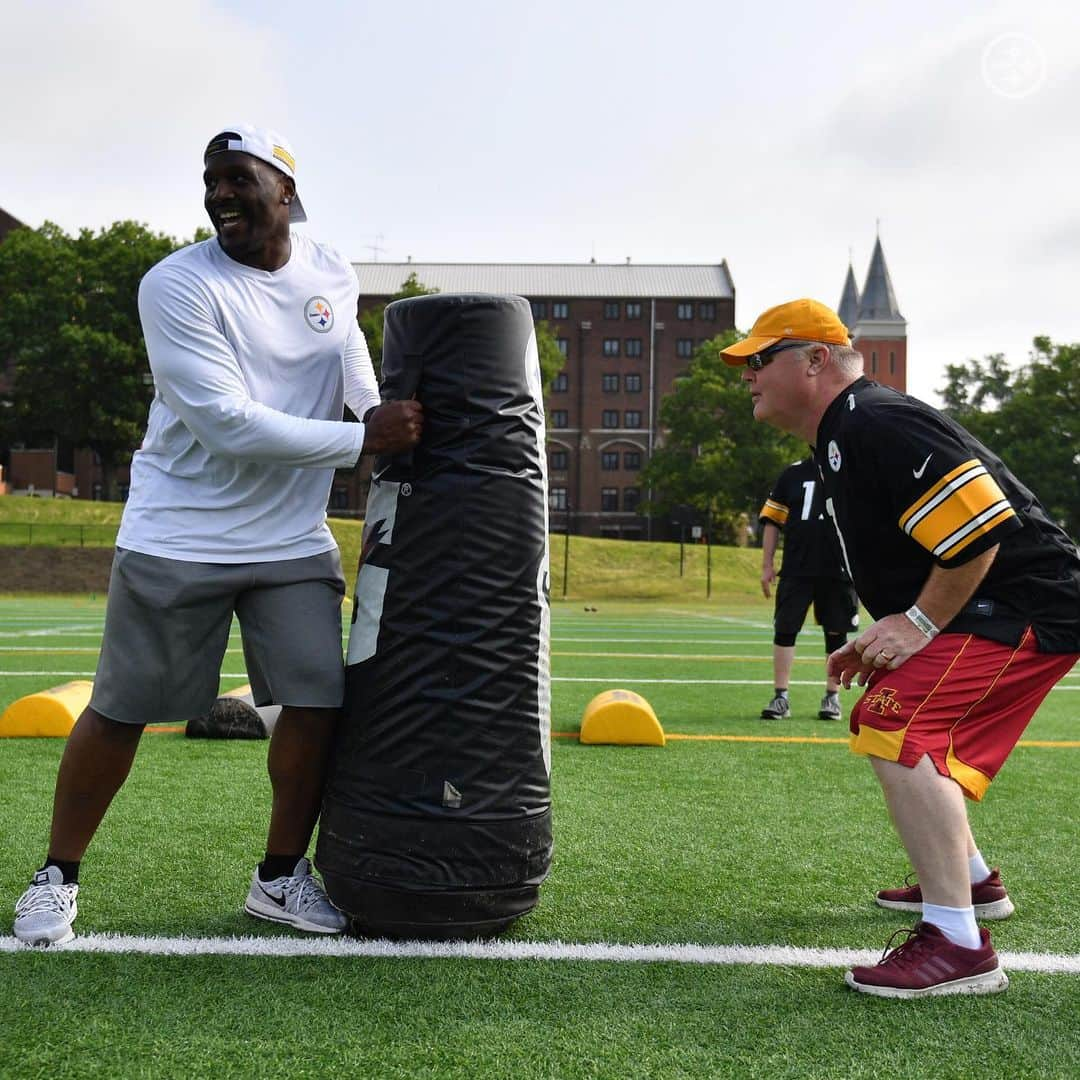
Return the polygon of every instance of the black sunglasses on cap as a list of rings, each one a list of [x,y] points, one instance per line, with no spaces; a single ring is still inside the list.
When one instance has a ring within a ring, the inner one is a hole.
[[[746,358],[746,366],[754,371],[759,371],[772,362],[776,355],[789,349],[812,345],[820,343],[807,341],[782,341]]]

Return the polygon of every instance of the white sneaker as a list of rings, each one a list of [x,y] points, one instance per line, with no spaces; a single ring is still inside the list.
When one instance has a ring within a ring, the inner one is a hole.
[[[30,885],[16,904],[13,932],[17,939],[36,946],[61,945],[75,939],[72,923],[77,914],[77,902],[78,884],[64,884],[62,871],[53,864],[35,873]]]
[[[343,932],[348,927],[348,917],[330,902],[321,883],[312,873],[311,862],[303,857],[296,865],[292,876],[283,876],[264,883],[259,879],[258,868],[254,873],[244,909],[250,915],[291,926],[297,929],[317,933],[334,934]]]
[[[841,707],[838,693],[834,692],[827,692],[821,701],[818,716],[820,720],[841,720]]]

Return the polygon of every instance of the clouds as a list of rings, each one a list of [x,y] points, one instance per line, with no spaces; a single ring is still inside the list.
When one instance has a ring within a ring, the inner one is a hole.
[[[199,150],[217,126],[245,116],[280,115],[285,99],[279,48],[273,35],[209,2],[156,5],[127,0],[110,0],[98,4],[64,3],[47,7],[24,2],[5,7],[5,41],[0,59],[5,99],[5,143],[11,148],[2,188],[5,209],[33,225],[50,218],[70,229],[131,217],[164,231],[187,234],[204,221],[199,190]]]
[[[42,5],[23,0],[7,7],[0,61],[8,167],[0,183],[0,206],[34,226],[49,218],[72,230],[130,216],[175,235],[189,235],[202,221],[199,152],[214,128],[246,117],[284,131],[298,152],[298,183],[311,219],[309,231],[363,260],[378,239],[382,258],[469,261],[576,261],[729,262],[736,284],[740,326],[777,300],[806,294],[837,303],[850,249],[861,286],[878,219],[901,310],[909,320],[912,388],[931,396],[946,363],[1001,350],[1022,361],[1034,333],[1080,341],[1080,308],[1072,297],[1080,239],[1075,179],[1080,167],[1074,103],[1080,99],[1080,6],[1060,0],[911,0],[905,7],[783,0],[758,8],[728,0],[551,0],[539,7],[488,0],[416,0],[402,7],[369,0],[328,0],[311,11],[281,0],[175,0],[170,5],[101,0]],[[1023,77],[1025,54],[986,50],[1008,33],[1035,43],[1045,63],[1042,83],[1025,97],[1001,93]]]

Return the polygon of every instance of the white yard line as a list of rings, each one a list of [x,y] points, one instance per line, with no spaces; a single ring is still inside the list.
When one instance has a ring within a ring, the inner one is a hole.
[[[516,960],[628,963],[669,963],[707,965],[755,965],[826,968],[875,963],[881,955],[879,951],[778,946],[711,946],[695,944],[660,945],[511,941],[428,942],[299,937],[147,937],[99,934],[86,934],[55,951],[93,953],[180,956],[228,955],[262,957],[295,957],[299,956],[355,958]],[[1001,953],[1002,965],[1009,970],[1057,974],[1080,974],[1080,955],[1037,953]],[[0,937],[0,952],[34,951],[12,937]]]
[[[575,677],[553,676],[551,682],[556,683],[586,683],[611,685],[621,683],[628,686],[665,684],[678,685],[716,685],[773,686],[773,680],[723,679],[694,679],[640,678],[630,675],[626,676],[614,675],[602,677]],[[0,677],[40,677],[93,678],[97,672],[92,670],[80,671],[53,670],[15,671],[0,670]],[[820,686],[821,680],[790,680],[791,686]],[[249,676],[244,673],[221,673],[220,678],[248,681]],[[1058,683],[1050,692],[1080,691],[1080,685],[1065,686]]]

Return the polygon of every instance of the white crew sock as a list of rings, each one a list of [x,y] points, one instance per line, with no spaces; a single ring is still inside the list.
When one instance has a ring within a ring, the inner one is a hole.
[[[971,883],[976,884],[986,880],[990,876],[991,870],[987,865],[980,851],[977,850],[976,853],[969,858],[969,871]]]
[[[969,949],[980,948],[981,939],[975,919],[973,906],[962,908],[947,907],[923,903],[922,920],[936,927],[953,943]]]

